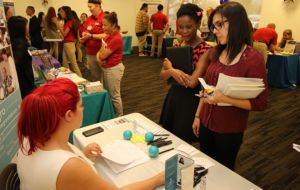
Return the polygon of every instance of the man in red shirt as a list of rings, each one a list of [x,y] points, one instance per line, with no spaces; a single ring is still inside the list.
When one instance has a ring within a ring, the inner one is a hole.
[[[276,31],[275,30],[276,27],[274,23],[271,23],[266,26],[268,27],[258,29],[254,32],[253,37],[253,41],[256,42],[260,42],[266,44],[269,50],[269,51],[274,52],[277,42],[277,40],[278,36]]]
[[[168,29],[168,20],[167,16],[163,13],[163,5],[159,4],[157,8],[158,10],[158,12],[153,14],[151,17],[150,21],[151,23],[152,39],[151,56],[152,57],[154,56],[156,41],[158,44],[157,57],[161,57],[163,37],[165,33]]]
[[[101,7],[101,0],[89,0],[88,3],[88,7],[92,15],[87,18],[85,25],[83,29],[82,36],[80,39],[80,43],[84,44],[86,49],[87,57],[87,63],[93,76],[93,79],[102,81],[103,83],[103,76],[101,68],[100,68],[97,60],[96,59],[96,55],[97,53],[100,49],[102,45],[102,39],[106,36],[103,32],[102,25],[102,21],[105,14],[104,13]]]

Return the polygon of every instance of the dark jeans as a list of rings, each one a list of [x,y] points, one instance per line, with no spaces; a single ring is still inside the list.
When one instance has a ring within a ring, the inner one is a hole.
[[[202,124],[201,123],[200,132],[200,149],[201,151],[222,164],[232,170],[234,170],[235,162],[237,155],[243,140],[243,132],[241,133],[217,133],[212,131],[207,128]]]

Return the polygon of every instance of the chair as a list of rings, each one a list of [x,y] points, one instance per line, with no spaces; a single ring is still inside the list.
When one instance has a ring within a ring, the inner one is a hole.
[[[263,57],[266,65],[268,54],[268,48],[266,44],[261,42],[255,42],[257,41],[253,42],[253,48],[256,49]]]
[[[0,189],[3,190],[19,190],[20,188],[20,180],[18,176],[17,169],[17,165],[14,163],[10,163],[12,164],[8,164],[3,170],[0,175]]]
[[[297,41],[294,53],[299,53],[300,55],[300,43],[298,42]]]

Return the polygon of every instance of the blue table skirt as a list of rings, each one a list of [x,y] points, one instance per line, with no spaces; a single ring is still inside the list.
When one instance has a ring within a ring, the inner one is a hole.
[[[83,120],[81,128],[82,127],[83,127],[111,119],[115,118],[115,114],[113,106],[109,95],[107,91],[103,90],[102,92],[92,94],[88,94],[84,92],[81,92],[80,94],[82,98],[83,108],[84,106],[83,115]],[[69,142],[73,144],[73,132],[69,137]]]
[[[132,36],[122,36],[123,42],[123,55],[127,55],[131,54],[132,38]]]
[[[269,86],[273,87],[282,88],[286,88],[290,87],[295,86],[295,84],[300,82],[298,74],[299,75],[300,75],[299,70],[299,54],[296,54],[292,55],[268,55],[267,66],[268,72],[267,76],[268,78],[268,82]]]

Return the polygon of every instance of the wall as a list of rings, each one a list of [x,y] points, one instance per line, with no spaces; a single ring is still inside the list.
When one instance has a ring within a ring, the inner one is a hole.
[[[135,36],[135,21],[136,15],[141,5],[141,0],[103,0],[102,8],[106,11],[113,11],[117,12],[119,20],[119,24],[122,31],[129,31],[128,34],[133,36],[133,45],[137,44],[137,40]],[[34,6],[36,10],[36,16],[40,10],[46,13],[49,6],[52,6],[56,8],[56,10],[60,7],[66,5],[70,6],[74,10],[76,11],[78,15],[84,12],[89,15],[90,13],[87,6],[87,0],[58,0],[60,1],[54,0],[48,0],[48,5],[46,6],[42,5],[41,0],[15,0],[15,6],[16,14],[21,15],[27,17],[25,12],[26,6],[30,5]]]
[[[279,41],[281,37],[283,30],[289,28],[293,30],[293,35],[296,40],[300,41],[300,28],[296,27],[298,22],[296,15],[300,15],[300,4],[299,0],[295,0],[293,4],[288,5],[282,2],[284,0],[263,0],[261,11],[261,20],[259,26],[261,27],[265,26],[268,22],[274,22],[277,26],[276,30],[279,35]],[[136,45],[137,39],[136,39],[134,30],[136,13],[137,13],[140,7],[142,0],[103,0],[103,6],[104,10],[112,11],[116,11],[118,14],[120,25],[122,30],[129,30],[129,35],[133,35],[133,45]],[[63,5],[68,5],[71,7],[79,14],[83,12],[89,13],[87,6],[87,0],[58,0],[49,0],[49,5],[47,6],[43,6],[40,0],[15,0],[15,9],[17,14],[22,15],[26,17],[25,10],[28,5],[34,5],[37,11],[41,10],[45,12],[49,6],[54,6],[56,8],[57,8]],[[245,1],[243,0],[236,0],[242,3]],[[213,2],[217,2],[217,0],[212,0]],[[202,6],[206,7],[205,5],[200,3]]]
[[[276,24],[276,30],[278,34],[278,41],[281,39],[283,30],[290,28],[293,32],[293,38],[298,41],[300,41],[300,31],[299,22],[300,8],[300,4],[299,0],[294,0],[294,4],[287,4],[282,1],[284,0],[264,0],[263,2],[261,14],[261,18],[260,25],[258,26],[262,27],[266,26],[268,23],[273,22]]]

